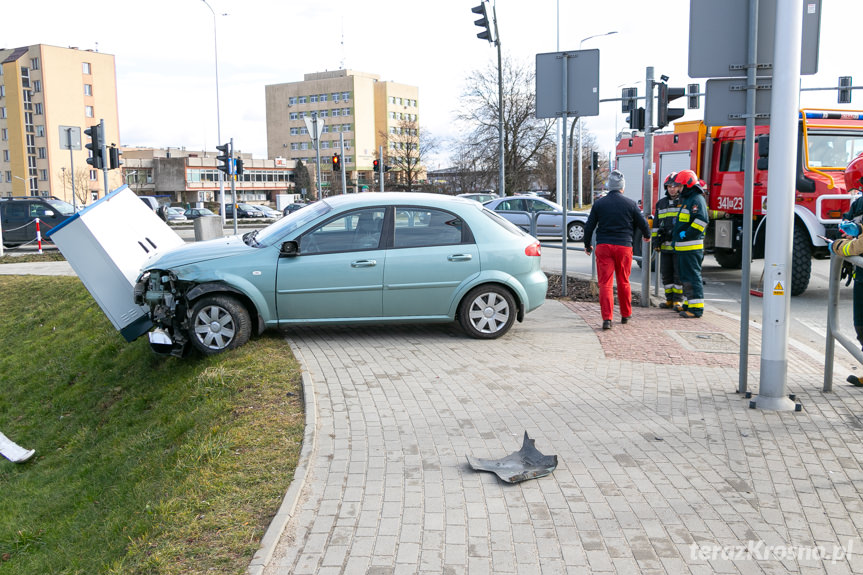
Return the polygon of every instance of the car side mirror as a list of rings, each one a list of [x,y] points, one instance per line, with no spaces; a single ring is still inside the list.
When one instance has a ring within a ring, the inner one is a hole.
[[[299,244],[295,241],[286,241],[281,244],[280,251],[280,256],[289,257],[294,257],[299,255]]]

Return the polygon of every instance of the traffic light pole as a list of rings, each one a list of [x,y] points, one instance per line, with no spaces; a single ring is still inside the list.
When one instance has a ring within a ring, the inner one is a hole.
[[[653,117],[654,67],[647,67],[645,85],[646,95],[644,113],[644,165],[642,199],[642,213],[649,214],[652,210],[652,185],[654,168],[653,161]],[[650,249],[650,243],[642,242],[641,248],[642,260],[641,307],[650,307],[650,262],[652,253]]]
[[[379,172],[380,192],[383,193],[384,191],[384,165],[383,152],[383,148],[381,145],[379,148]]]
[[[109,168],[108,163],[109,163],[107,150],[104,119],[100,119],[99,129],[101,136],[101,154],[103,163],[102,166],[104,182],[104,195],[107,196],[109,192],[108,175]]]
[[[238,208],[236,194],[236,185],[234,152],[233,137],[230,140],[229,164],[231,173],[230,181],[232,202],[233,204],[233,234],[238,235]]]
[[[342,152],[341,171],[342,194],[347,194],[347,190],[346,171],[347,171],[346,162],[344,154],[345,147],[344,146],[344,137],[343,132],[340,132],[340,148]]]

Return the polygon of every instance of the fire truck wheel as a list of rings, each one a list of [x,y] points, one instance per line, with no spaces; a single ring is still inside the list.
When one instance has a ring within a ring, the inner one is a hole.
[[[728,248],[715,248],[714,255],[717,262],[722,268],[731,269],[740,269],[742,265],[742,255],[740,251]]]
[[[791,295],[796,296],[805,292],[808,287],[811,272],[812,250],[812,246],[807,229],[801,223],[795,223],[794,228],[792,258],[791,281]]]

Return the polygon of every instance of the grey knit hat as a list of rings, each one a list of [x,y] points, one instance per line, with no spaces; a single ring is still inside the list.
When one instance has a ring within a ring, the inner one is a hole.
[[[619,191],[625,189],[625,181],[624,174],[617,170],[611,171],[608,181],[608,191]]]

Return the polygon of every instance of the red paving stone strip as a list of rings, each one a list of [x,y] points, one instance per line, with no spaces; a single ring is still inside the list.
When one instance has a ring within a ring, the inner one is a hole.
[[[649,308],[633,307],[633,317],[627,325],[621,324],[617,307],[612,330],[602,330],[602,320],[599,304],[594,302],[562,301],[563,304],[584,320],[595,332],[607,358],[658,364],[701,366],[738,366],[739,354],[737,350],[730,353],[697,351],[688,349],[672,336],[670,332],[703,334],[708,333],[722,333],[735,343],[739,342],[739,321],[707,310],[701,318],[695,319],[682,318],[672,311],[653,307]],[[809,371],[821,365],[810,356],[794,348],[788,348],[789,371],[794,371],[793,365]],[[760,330],[750,330],[750,352],[748,366],[749,372],[757,374],[760,366]]]

